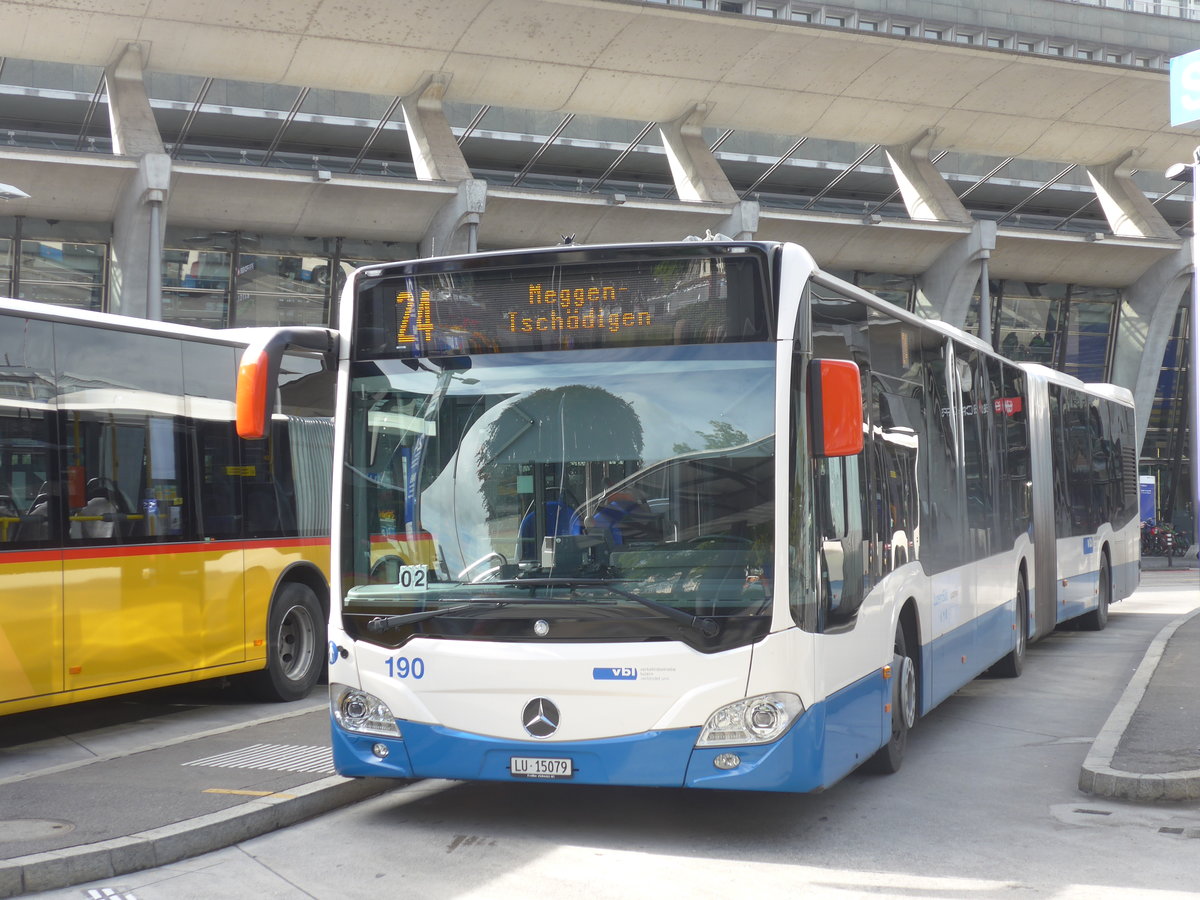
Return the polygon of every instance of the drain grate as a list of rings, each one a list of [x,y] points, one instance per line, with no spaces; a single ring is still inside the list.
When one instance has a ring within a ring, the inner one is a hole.
[[[327,747],[297,745],[257,744],[242,749],[208,757],[182,764],[188,766],[197,766],[250,769],[289,772],[334,774],[331,750]]]

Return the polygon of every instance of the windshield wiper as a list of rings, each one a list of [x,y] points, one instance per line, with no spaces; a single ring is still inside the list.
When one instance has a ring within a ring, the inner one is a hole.
[[[487,584],[534,588],[539,587],[601,587],[616,595],[629,599],[709,638],[715,637],[720,632],[720,626],[714,619],[695,616],[668,605],[617,587],[609,580],[594,578],[545,577],[501,580],[487,582]]]
[[[378,634],[406,624],[410,624],[469,609],[478,609],[497,610],[509,604],[505,602],[496,602],[482,607],[477,603],[466,603],[442,609],[421,611],[412,613],[373,618],[368,621],[366,626],[368,631]]]

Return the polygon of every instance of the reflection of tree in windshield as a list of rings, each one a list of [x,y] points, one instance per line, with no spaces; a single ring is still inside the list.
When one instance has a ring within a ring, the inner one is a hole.
[[[493,546],[505,546],[503,553],[516,552],[521,560],[535,558],[543,536],[581,533],[580,501],[591,489],[599,489],[611,464],[617,464],[618,479],[641,464],[643,429],[639,416],[627,401],[602,388],[575,384],[537,390],[512,399],[486,428],[475,460]]]
[[[710,420],[710,424],[713,428],[712,432],[696,432],[704,441],[704,450],[716,450],[743,445],[749,442],[749,437],[746,432],[736,428],[729,423],[716,420]],[[675,443],[673,446],[674,452],[680,454],[692,452],[696,449],[685,443]]]
[[[489,469],[497,465],[609,460],[639,460],[643,449],[643,427],[637,414],[628,402],[603,389],[579,385],[568,385],[560,388],[541,389],[512,401],[490,426],[477,454],[478,477],[489,488],[484,495],[493,494],[494,479],[488,477]]]

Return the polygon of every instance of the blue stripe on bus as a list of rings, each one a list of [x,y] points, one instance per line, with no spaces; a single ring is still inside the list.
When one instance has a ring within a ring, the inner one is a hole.
[[[520,781],[527,780],[509,773],[509,759],[514,756],[572,758],[576,772],[569,782],[585,784],[618,784],[642,786],[682,786],[689,756],[701,729],[697,727],[657,731],[598,740],[548,743],[505,740],[427,724],[399,721],[403,739],[351,734],[333,725],[333,758],[338,774],[350,776],[377,776]],[[371,749],[378,742],[390,748],[387,758],[380,761]]]
[[[1056,621],[1060,623],[1077,617],[1097,607],[1097,591],[1099,579],[1099,571],[1091,571],[1060,580],[1057,585]]]
[[[923,711],[927,711],[976,677],[1005,655],[1016,645],[1016,634],[1013,627],[1015,611],[1015,599],[997,607],[937,638],[923,652]]]

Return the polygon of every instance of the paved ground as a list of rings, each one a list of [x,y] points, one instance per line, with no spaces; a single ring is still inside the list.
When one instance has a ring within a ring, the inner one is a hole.
[[[1152,643],[1084,763],[1079,783],[1083,791],[1106,797],[1143,801],[1200,799],[1200,692],[1196,688],[1195,664],[1200,658],[1200,610],[1170,623]],[[1183,587],[1200,593],[1200,570],[1194,557],[1180,560],[1144,559],[1142,568],[1171,569]]]
[[[217,849],[398,787],[394,781],[343,779],[333,774],[328,745],[328,714],[319,693],[308,701],[247,722],[219,725],[198,734],[158,735],[153,746],[119,750],[59,764],[47,753],[0,754],[0,898],[64,887],[162,865]],[[1200,611],[1172,622],[1153,642],[1087,757],[1080,776],[1080,789],[1101,796],[1143,801],[1200,798],[1200,692],[1195,690],[1194,664],[1200,657]],[[1173,561],[1171,577],[1183,590],[1200,590],[1200,570]]]

